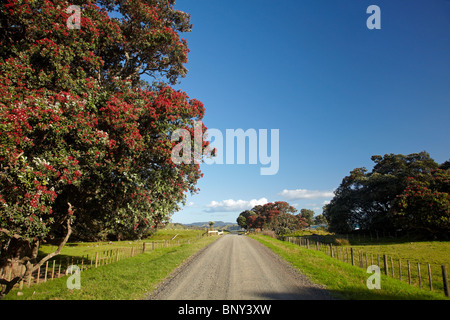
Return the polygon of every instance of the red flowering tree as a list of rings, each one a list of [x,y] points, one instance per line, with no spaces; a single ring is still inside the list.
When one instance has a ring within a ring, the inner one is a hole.
[[[397,196],[394,215],[398,219],[397,223],[403,229],[430,234],[437,236],[441,236],[448,237],[450,230],[450,170],[437,169],[432,171],[426,181],[421,181],[409,176],[407,186],[403,193]]]
[[[293,215],[297,210],[286,202],[282,201],[277,201],[279,202],[268,203],[264,205],[257,205],[252,209],[249,215],[246,210],[240,215],[247,216],[246,221],[247,228],[262,229],[264,228],[272,230],[279,234],[290,232],[306,227],[305,219],[298,215]]]
[[[205,112],[202,103],[162,83],[165,78],[169,85],[186,75],[187,44],[178,34],[191,30],[190,15],[174,9],[174,0],[130,0],[76,1],[80,9],[80,29],[68,29],[67,22],[73,13],[65,11],[72,4],[62,0],[27,1],[7,0],[0,5],[0,130],[0,268],[11,268],[12,281],[1,280],[4,287],[0,295],[6,294],[12,286],[58,253],[72,234],[83,239],[96,239],[109,233],[119,237],[140,237],[146,232],[163,224],[185,202],[186,192],[196,192],[196,182],[201,176],[198,162],[175,164],[171,161],[171,151],[175,144],[170,135],[177,129],[193,130],[193,120],[201,120]],[[50,239],[58,239],[58,249],[41,260],[36,260],[39,244]],[[159,83],[151,85],[143,81],[143,75],[159,79]],[[25,276],[21,272],[24,265],[26,269]]]
[[[270,224],[271,229],[276,233],[274,234],[280,235],[287,234],[304,228],[308,226],[306,220],[300,215],[295,215],[287,213],[280,213],[274,217]]]

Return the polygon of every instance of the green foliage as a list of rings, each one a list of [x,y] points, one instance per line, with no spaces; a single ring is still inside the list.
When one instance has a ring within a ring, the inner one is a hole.
[[[252,215],[256,215],[255,214],[253,211],[249,210],[244,210],[246,211],[241,212],[236,221],[237,221],[238,225],[242,228],[247,229],[247,218]]]
[[[305,220],[308,225],[312,225],[314,222],[314,214],[315,214],[313,210],[307,209],[301,209],[300,212],[301,217],[305,219]]]
[[[256,229],[261,229],[272,230],[278,235],[292,232],[304,228],[307,224],[304,218],[300,215],[293,215],[297,210],[286,202],[282,201],[277,201],[279,202],[268,203],[264,205],[258,205],[253,208],[242,212],[237,219],[237,223],[242,227]]]
[[[269,229],[274,231],[278,236],[298,230],[305,226],[305,221],[300,218],[291,214],[287,213],[280,213],[273,218],[267,225]]]
[[[314,219],[314,224],[318,225],[323,224],[327,224],[327,221],[324,215],[322,214],[315,216]]]
[[[438,165],[425,151],[417,154],[403,155],[388,154],[383,157],[374,155],[372,159],[376,164],[370,173],[364,168],[357,168],[351,171],[349,176],[345,177],[335,192],[335,196],[328,205],[324,206],[324,215],[329,223],[329,229],[333,232],[346,233],[350,232],[358,227],[363,230],[393,231],[398,229],[407,230],[415,232],[419,229],[419,225],[423,224],[423,230],[428,230],[428,233],[444,235],[449,232],[448,179],[448,170],[438,169]]]
[[[195,183],[201,175],[198,165],[174,165],[170,160],[172,144],[169,136],[175,129],[192,127],[191,119],[202,119],[204,108],[200,102],[163,84],[142,87],[141,74],[165,77],[172,83],[186,74],[187,46],[177,33],[191,30],[189,15],[173,9],[173,1],[168,3],[135,1],[129,3],[106,1],[79,1],[82,16],[81,29],[69,30],[65,24],[70,15],[66,13],[67,1],[33,1],[21,3],[12,0],[2,4],[2,28],[0,59],[0,129],[0,182],[1,226],[25,238],[43,238],[53,231],[52,226],[69,215],[74,217],[74,234],[79,238],[89,240],[113,233],[120,237],[139,237],[151,228],[163,225],[184,200],[186,191],[196,192]],[[112,12],[122,15],[124,19],[113,19],[108,16]],[[68,212],[68,202],[73,206],[72,212]]]
[[[369,290],[366,285],[366,281],[370,275],[364,269],[336,259],[331,257],[323,252],[304,248],[297,245],[260,235],[250,236],[268,247],[284,259],[290,263],[313,282],[325,286],[328,291],[334,296],[339,299],[360,300],[440,300],[448,299],[443,293],[435,291],[431,292],[425,289],[410,285],[406,282],[401,281],[381,274],[381,290]]]
[[[445,170],[437,169],[432,171],[427,181],[420,181],[412,177],[408,178],[407,186],[401,195],[397,195],[396,206],[394,215],[405,228],[419,232],[423,230],[430,234],[439,235],[447,234],[450,230],[450,170]]]
[[[171,135],[177,129],[193,130],[193,120],[202,120],[205,111],[202,103],[168,86],[186,75],[187,49],[186,41],[180,38],[180,32],[191,31],[190,16],[173,8],[175,1],[119,1],[115,0],[77,1],[81,11],[81,29],[68,29],[67,1],[22,1],[8,0],[0,4],[0,18],[2,25],[0,36],[0,228],[1,253],[0,268],[8,263],[8,256],[18,257],[19,246],[8,246],[10,240],[19,240],[28,247],[35,247],[44,239],[60,238],[68,232],[67,220],[76,239],[93,240],[109,237],[122,238],[140,238],[151,230],[163,227],[170,217],[185,201],[187,192],[195,193],[197,180],[202,176],[200,170],[201,156],[196,155],[197,162],[193,164],[174,164],[171,159],[172,146]],[[151,85],[140,79],[144,74],[162,81]]]
[[[143,299],[164,279],[177,267],[184,261],[192,255],[217,239],[216,237],[206,237],[189,244],[166,248],[162,248],[137,255],[131,258],[127,258],[98,268],[92,268],[82,272],[80,275],[81,281],[81,290],[69,290],[66,285],[67,277],[63,277],[40,284],[34,285],[29,288],[24,287],[22,296],[15,295],[17,290],[13,291],[6,296],[6,300],[53,300],[57,299],[72,300],[136,300]]]

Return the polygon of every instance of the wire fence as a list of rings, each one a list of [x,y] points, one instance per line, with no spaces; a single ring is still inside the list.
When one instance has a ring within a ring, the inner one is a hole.
[[[179,240],[161,240],[157,241],[143,242],[129,246],[119,247],[112,248],[108,250],[100,250],[80,257],[66,256],[58,256],[48,261],[34,272],[26,279],[22,279],[16,286],[21,290],[24,285],[29,288],[31,285],[42,283],[71,274],[74,269],[69,267],[75,265],[80,272],[93,268],[97,268],[106,265],[119,261],[123,259],[132,257],[138,254],[160,249],[193,243],[197,239],[183,239]],[[5,267],[0,270],[0,278],[9,281],[13,278],[13,269],[10,267]],[[25,273],[25,265],[22,268],[22,277]]]
[[[367,269],[370,265],[377,265],[384,274],[416,286],[433,291],[441,291],[449,298],[448,278],[446,265],[441,265],[433,263],[426,263],[414,261],[406,259],[394,258],[386,254],[375,254],[356,249],[348,246],[337,246],[332,243],[325,243],[320,241],[307,238],[297,237],[282,237],[281,240],[296,244],[308,249],[320,251],[334,258],[347,263]]]

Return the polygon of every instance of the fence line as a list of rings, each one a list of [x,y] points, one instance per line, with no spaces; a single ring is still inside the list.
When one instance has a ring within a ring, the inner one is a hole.
[[[197,240],[192,239],[182,240],[175,240],[164,240],[145,242],[127,247],[112,248],[112,249],[100,251],[82,256],[81,258],[67,257],[63,259],[59,256],[49,260],[29,276],[28,279],[23,279],[16,286],[21,290],[25,284],[28,288],[32,285],[41,283],[65,276],[67,268],[71,265],[76,265],[80,268],[80,272],[92,268],[96,268],[128,258],[132,257],[139,254],[163,248],[178,246],[185,244],[189,244]],[[7,267],[0,269],[0,279],[5,279],[9,281],[12,279],[12,268]],[[22,266],[22,276],[25,272],[25,266]]]
[[[377,265],[383,271],[385,275],[404,281],[404,277],[407,276],[407,280],[410,285],[416,284],[423,290],[425,286],[432,292],[438,283],[433,283],[431,264],[427,263],[426,266],[427,274],[422,278],[421,264],[419,261],[414,267],[408,259],[407,262],[407,275],[402,268],[402,261],[400,258],[394,263],[393,257],[385,254],[377,254],[376,257],[371,253],[368,257],[368,253],[361,250],[356,251],[353,247],[347,247],[335,246],[331,243],[326,243],[315,240],[310,240],[309,238],[295,237],[283,237],[280,239],[312,250],[317,250],[339,260],[362,268],[366,268],[371,265]],[[445,296],[449,297],[448,278],[446,265],[441,265],[440,270],[442,275],[441,282]],[[427,279],[428,285],[425,284],[425,279]],[[412,274],[414,273],[416,277]]]

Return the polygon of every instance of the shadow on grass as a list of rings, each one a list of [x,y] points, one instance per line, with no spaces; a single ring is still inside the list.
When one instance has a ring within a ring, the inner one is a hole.
[[[364,289],[360,289],[344,290],[330,290],[330,293],[334,296],[338,298],[350,300],[439,300],[439,297],[435,295],[431,295],[426,292],[408,293],[407,292],[394,294],[386,292],[382,290],[375,290]],[[441,300],[446,300],[444,295],[442,295]]]
[[[295,292],[290,291],[282,292],[276,291],[270,292],[272,291],[266,292],[252,292],[252,295],[256,296],[260,299],[267,300],[335,300],[330,294],[330,292],[324,289],[318,288],[313,288],[309,287]]]

